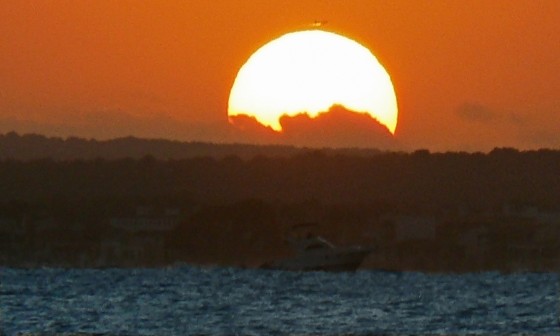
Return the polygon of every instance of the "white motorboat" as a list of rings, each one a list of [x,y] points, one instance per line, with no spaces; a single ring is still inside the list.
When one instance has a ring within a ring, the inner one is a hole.
[[[361,264],[365,258],[373,249],[359,246],[337,247],[322,237],[309,235],[304,238],[294,239],[288,239],[288,241],[295,249],[296,255],[291,258],[276,261],[264,264],[261,268],[270,269],[275,269],[291,271],[321,271],[344,272],[351,272],[356,270]]]

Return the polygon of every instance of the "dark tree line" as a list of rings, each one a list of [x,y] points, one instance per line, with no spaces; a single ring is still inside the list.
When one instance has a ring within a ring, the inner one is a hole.
[[[246,160],[233,156],[222,158],[200,157],[178,160],[158,160],[150,156],[139,159],[57,161],[50,159],[26,161],[0,160],[0,201],[3,211],[15,211],[34,206],[69,212],[86,213],[112,212],[144,203],[181,204],[225,204],[250,199],[259,199],[271,202],[293,202],[316,201],[331,204],[382,204],[387,209],[393,208],[421,212],[447,211],[463,207],[471,211],[493,209],[508,204],[534,205],[544,209],[558,208],[560,201],[560,152],[548,150],[521,152],[511,149],[497,149],[488,154],[476,153],[448,153],[434,154],[424,151],[409,153],[384,153],[372,156],[328,155],[320,151],[309,152],[287,157],[275,157],[259,156]]]
[[[89,160],[100,158],[113,160],[127,158],[139,159],[145,156],[150,155],[158,159],[183,159],[204,156],[222,158],[233,155],[246,159],[260,155],[281,156],[290,156],[298,153],[311,151],[308,149],[285,145],[216,144],[199,142],[184,142],[161,139],[145,139],[133,137],[127,137],[108,140],[85,139],[76,137],[70,137],[65,139],[58,137],[48,137],[37,134],[30,134],[20,135],[14,132],[0,135],[0,159],[10,159],[27,161],[47,158],[55,160],[75,160],[80,159]],[[380,152],[374,149],[324,149],[328,152],[345,153],[355,155],[373,155]]]
[[[546,150],[520,152],[514,149],[503,148],[487,153],[431,153],[427,151],[408,153],[389,152],[372,155],[360,155],[328,151],[303,151],[287,156],[258,155],[248,158],[233,155],[222,157],[200,156],[191,158],[162,160],[149,155],[141,158],[56,160],[52,159],[26,160],[0,159],[0,223],[16,222],[16,229],[0,230],[0,239],[12,245],[0,244],[0,256],[23,262],[32,261],[40,263],[43,249],[54,241],[68,244],[60,253],[62,259],[85,253],[95,260],[105,240],[121,238],[124,246],[128,240],[110,226],[110,218],[134,217],[139,207],[162,209],[176,208],[181,210],[179,225],[165,235],[165,263],[178,261],[243,265],[255,265],[284,255],[289,252],[282,239],[292,224],[311,221],[321,224],[320,233],[340,244],[380,242],[395,255],[385,263],[373,266],[418,269],[499,269],[519,257],[507,251],[512,242],[523,242],[532,236],[538,225],[522,218],[486,215],[502,211],[502,207],[535,207],[557,213],[560,209],[560,151]],[[444,218],[437,229],[436,243],[395,242],[395,227],[383,219],[391,213]],[[457,243],[468,229],[486,225],[489,244],[486,261],[476,264]],[[557,260],[557,243],[552,242],[539,250],[539,256],[519,252],[528,260]],[[45,221],[57,224],[51,231],[35,232]],[[26,232],[18,237],[18,224]],[[443,256],[434,264],[435,254]],[[550,267],[543,261],[541,268]],[[459,215],[465,211],[471,216]]]

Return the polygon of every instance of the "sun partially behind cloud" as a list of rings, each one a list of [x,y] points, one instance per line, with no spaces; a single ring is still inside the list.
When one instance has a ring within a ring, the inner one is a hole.
[[[229,98],[228,115],[233,116],[243,114],[255,117],[262,124],[278,131],[282,129],[279,118],[305,113],[312,117],[329,110],[333,105],[341,105],[352,111],[367,113],[384,125],[393,133],[397,123],[397,102],[390,76],[369,50],[355,41],[334,33],[315,29],[286,34],[268,43],[256,51],[243,66],[240,70],[233,85]]]

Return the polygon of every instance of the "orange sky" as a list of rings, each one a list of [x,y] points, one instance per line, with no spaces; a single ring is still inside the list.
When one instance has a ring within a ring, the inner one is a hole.
[[[398,1],[347,0],[343,1],[306,0],[260,1],[247,0],[181,1],[54,0],[50,1],[0,0],[0,132],[15,130],[21,133],[33,131],[50,135],[73,135],[104,138],[130,135],[194,140],[237,141],[228,129],[226,110],[229,91],[239,68],[256,49],[277,36],[306,27],[315,20],[328,20],[328,29],[350,37],[370,48],[391,75],[396,89],[400,112],[396,138],[406,149],[425,148],[436,150],[488,150],[497,146],[513,146],[521,148],[560,147],[560,0]]]

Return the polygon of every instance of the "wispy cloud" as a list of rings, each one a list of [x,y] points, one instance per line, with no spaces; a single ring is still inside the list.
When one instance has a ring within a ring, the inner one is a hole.
[[[464,120],[475,122],[485,122],[483,123],[494,121],[497,117],[497,113],[490,108],[480,103],[474,102],[466,102],[457,108],[456,112],[458,116]]]

